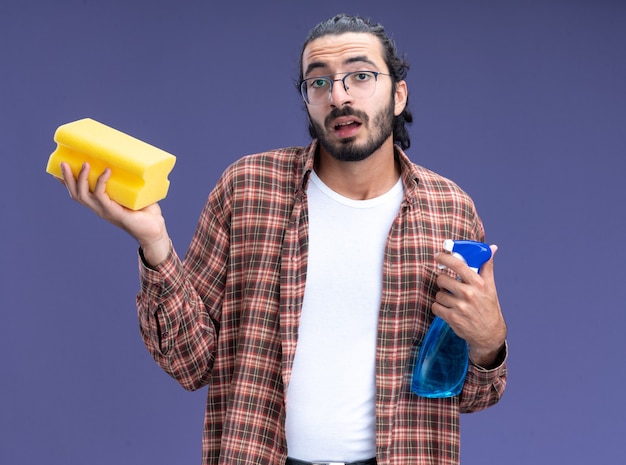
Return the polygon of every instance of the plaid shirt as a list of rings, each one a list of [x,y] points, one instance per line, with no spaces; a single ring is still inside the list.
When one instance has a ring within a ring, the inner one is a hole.
[[[140,328],[145,344],[157,363],[186,389],[193,390],[209,384],[203,440],[203,464],[284,464],[288,452],[285,436],[285,398],[297,344],[299,319],[306,279],[308,228],[306,188],[313,165],[316,142],[308,147],[295,147],[244,157],[226,170],[206,203],[187,254],[182,263],[173,248],[165,261],[153,270],[140,261],[141,289],[137,297]],[[434,258],[445,238],[484,240],[483,228],[470,198],[450,181],[411,163],[398,147],[395,155],[400,164],[405,197],[389,234],[384,259],[376,357],[376,445],[378,464],[457,464],[459,460],[459,413],[477,411],[498,402],[507,383],[505,358],[497,368],[490,370],[471,365],[460,397],[435,399],[420,398],[410,391],[411,373],[419,347],[433,317],[430,309],[437,289],[435,281],[438,272]]]

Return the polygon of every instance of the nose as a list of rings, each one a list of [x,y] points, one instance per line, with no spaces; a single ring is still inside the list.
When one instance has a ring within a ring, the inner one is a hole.
[[[340,107],[349,103],[352,103],[352,97],[349,95],[344,82],[343,79],[335,79],[331,88],[329,97],[329,101],[332,107]]]

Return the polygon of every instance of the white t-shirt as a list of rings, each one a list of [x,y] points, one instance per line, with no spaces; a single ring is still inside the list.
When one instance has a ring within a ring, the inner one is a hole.
[[[389,231],[404,197],[400,179],[391,190],[379,197],[360,201],[346,198],[331,190],[312,172],[308,190],[309,236],[309,250],[306,285],[297,346],[286,402],[287,413],[286,430],[289,456],[306,461],[356,461],[375,457],[375,363],[378,315],[381,301],[383,256]]]

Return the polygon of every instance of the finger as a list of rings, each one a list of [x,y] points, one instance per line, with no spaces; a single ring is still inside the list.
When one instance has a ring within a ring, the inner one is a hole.
[[[63,178],[62,182],[66,187],[71,198],[76,200],[76,180],[74,177],[70,167],[66,162],[61,162],[60,166]]]
[[[458,313],[464,313],[472,307],[476,293],[476,288],[474,285],[462,282],[445,275],[441,275],[437,281],[438,286],[441,290],[435,295],[435,301],[448,309],[452,309]]]
[[[452,256],[452,254],[445,252],[439,252],[435,254],[435,261],[437,262],[439,270],[445,270],[449,268],[453,270],[457,263],[456,263],[459,259]]]
[[[104,171],[98,178],[93,192],[96,197],[100,197],[105,193],[107,181],[108,181],[111,175],[111,169],[107,167]]]
[[[468,265],[462,260],[449,253],[442,252],[436,255],[435,259],[438,262],[441,269],[448,269],[460,277],[461,281],[467,283],[472,283],[476,278],[476,273],[470,269]]]
[[[441,318],[449,324],[450,326],[459,337],[465,338],[467,330],[466,328],[472,324],[468,322],[466,315],[457,308],[448,306],[444,303],[437,301],[436,300],[431,307],[433,314]]]
[[[439,288],[453,294],[456,292],[458,286],[462,284],[461,282],[447,274],[443,273],[436,277],[436,283]]]
[[[77,178],[77,194],[79,199],[84,202],[88,201],[90,191],[89,186],[88,178],[90,170],[89,164],[86,161],[82,166]]]
[[[447,308],[451,308],[455,306],[455,303],[458,299],[455,298],[454,294],[453,294],[446,290],[440,290],[435,296],[435,302]]]
[[[489,245],[492,252],[491,258],[481,267],[480,273],[484,280],[494,282],[494,257],[498,250],[498,245]]]

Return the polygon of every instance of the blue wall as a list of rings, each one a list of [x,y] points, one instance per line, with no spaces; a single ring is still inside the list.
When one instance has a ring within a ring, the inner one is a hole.
[[[47,158],[54,149],[53,134],[58,125],[89,116],[174,153],[178,157],[168,198],[162,202],[170,233],[180,252],[186,250],[203,203],[223,168],[244,154],[308,142],[303,106],[293,86],[301,42],[312,25],[340,11],[363,14],[385,24],[413,65],[408,80],[415,121],[411,130],[413,145],[408,153],[413,160],[455,180],[474,197],[490,241],[501,246],[496,258],[497,284],[510,331],[510,375],[508,391],[498,407],[463,417],[462,462],[466,464],[622,464],[626,405],[621,389],[626,385],[624,271],[626,135],[626,2],[605,0],[418,1],[214,2],[195,0],[1,0],[0,9],[0,149],[4,175],[0,188],[0,464],[199,464],[205,390],[188,394],[153,363],[139,338],[134,300],[138,287],[135,243],[128,237],[70,200],[62,186],[44,171]]]

